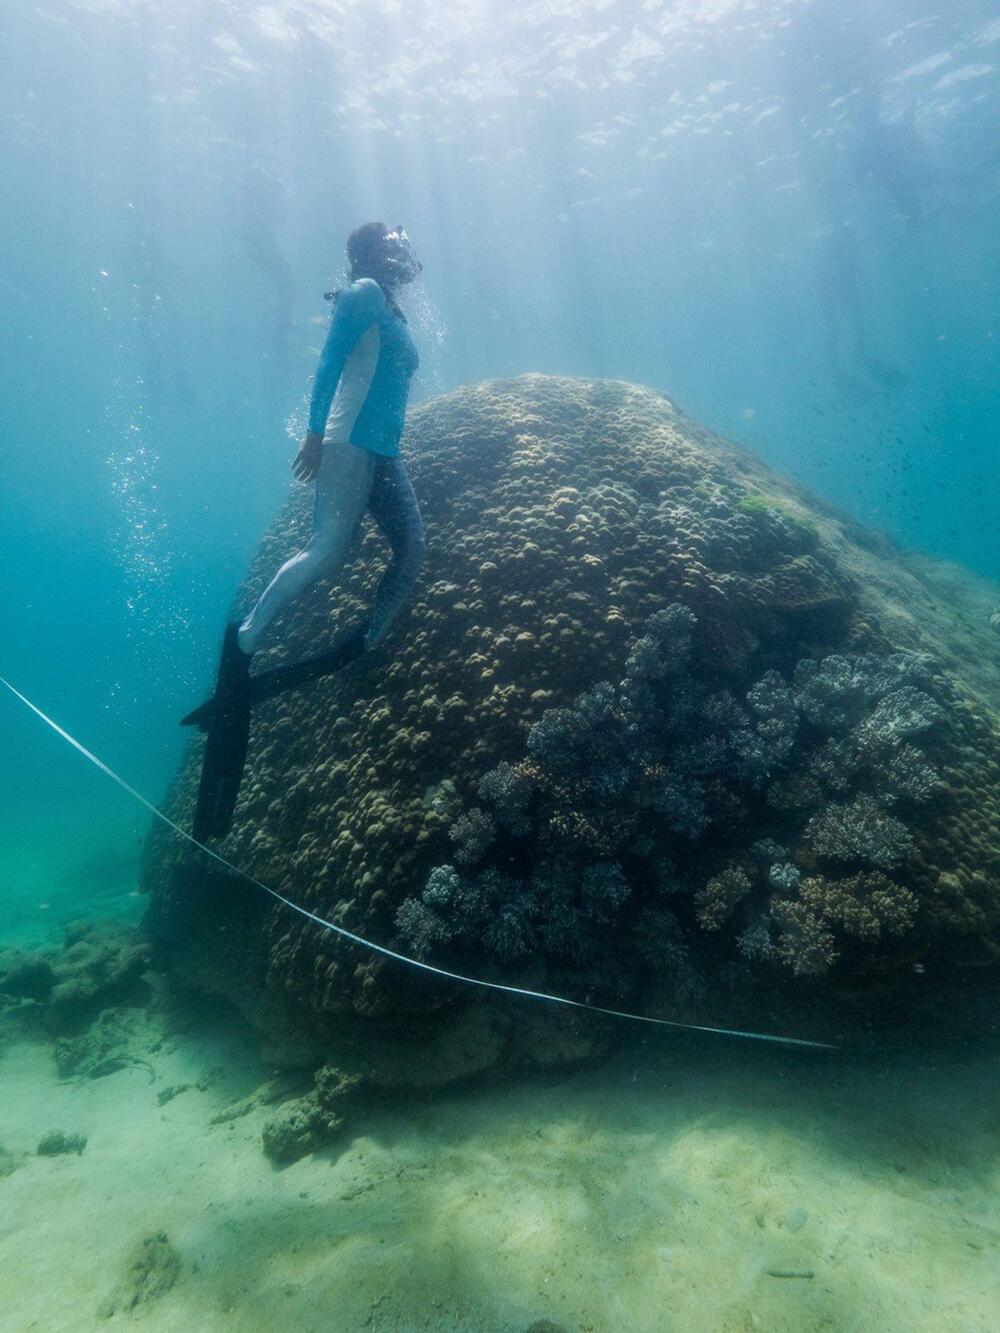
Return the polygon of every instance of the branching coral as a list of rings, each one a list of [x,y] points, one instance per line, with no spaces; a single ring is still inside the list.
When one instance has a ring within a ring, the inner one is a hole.
[[[925,693],[909,685],[881,696],[870,714],[858,725],[859,741],[864,748],[872,748],[878,751],[928,730],[941,720],[945,714],[938,704]]]
[[[925,655],[897,652],[882,657],[868,653],[852,659],[837,654],[821,659],[803,659],[794,671],[793,688],[796,703],[805,718],[813,725],[828,732],[842,733],[863,723],[868,729],[883,733],[883,739],[894,739],[914,735],[929,728],[944,715],[940,707],[917,686],[929,682],[931,662]]]
[[[530,829],[528,808],[533,792],[532,772],[529,764],[512,765],[503,761],[482,777],[479,786],[479,798],[491,806],[497,823],[516,836],[526,834]]]
[[[909,890],[895,883],[879,872],[859,874],[843,880],[831,880],[815,877],[803,880],[796,899],[774,901],[770,914],[779,927],[778,954],[796,975],[815,975],[828,971],[838,959],[840,951],[834,933],[835,928],[870,945],[876,943],[884,933],[901,935],[912,927],[917,907],[916,897]]]
[[[789,894],[795,889],[801,879],[801,871],[791,863],[776,863],[771,866],[768,875],[768,881],[771,886],[784,894]]]
[[[824,909],[828,919],[842,926],[846,933],[868,942],[875,942],[884,933],[900,935],[912,928],[918,901],[913,893],[878,872],[863,873],[835,882]]]
[[[650,615],[646,622],[643,635],[637,640],[626,662],[625,677],[628,682],[660,682],[687,672],[693,649],[693,636],[698,621],[691,610],[678,602]]]
[[[579,877],[572,866],[554,862],[538,868],[528,882],[490,867],[464,880],[452,866],[441,866],[432,871],[421,897],[406,899],[395,914],[400,940],[423,959],[435,944],[482,941],[490,952],[504,961],[517,961],[527,956],[540,942],[550,954],[580,962],[593,954],[599,939],[596,928],[614,920],[631,891],[621,866],[616,862],[591,864]]]
[[[598,937],[591,929],[579,897],[579,879],[574,867],[568,863],[556,860],[537,866],[531,876],[530,887],[538,916],[539,941],[545,951],[555,957],[579,964],[590,961],[598,946]]]
[[[764,838],[756,841],[750,847],[750,855],[758,862],[768,865],[786,861],[788,856],[787,849],[772,838]]]
[[[637,952],[650,968],[658,986],[667,990],[675,1003],[685,1008],[698,1004],[705,998],[706,988],[704,979],[694,962],[681,923],[673,913],[663,908],[646,908],[638,915],[633,936]]]
[[[780,929],[775,956],[797,976],[821,975],[829,971],[838,958],[833,932],[822,916],[814,913],[804,900],[778,900],[771,906],[771,916]]]
[[[852,661],[838,656],[800,663],[794,677],[794,696],[805,720],[828,736],[808,761],[806,774],[832,794],[843,796],[861,784],[877,791],[886,805],[902,800],[918,803],[928,800],[938,786],[938,776],[910,740],[930,730],[945,716],[943,708],[913,681],[925,682],[929,674],[929,660],[920,655],[896,653],[882,659],[870,654]]]
[[[620,865],[616,863],[600,863],[587,867],[583,874],[581,896],[584,910],[591,921],[601,925],[611,920],[628,898],[630,889]]]
[[[736,944],[737,951],[747,962],[770,962],[774,960],[777,953],[767,918],[761,915],[737,935]]]
[[[877,756],[871,766],[871,770],[874,786],[889,800],[905,799],[916,804],[926,803],[941,787],[941,778],[937,771],[925,761],[922,753],[912,744],[903,744]]]
[[[931,791],[937,776],[910,740],[936,724],[943,710],[912,682],[926,674],[926,663],[909,655],[837,657],[799,663],[790,681],[772,668],[750,683],[741,698],[693,666],[697,621],[687,608],[675,604],[649,617],[630,654],[620,683],[600,682],[566,707],[548,709],[528,730],[526,761],[497,765],[477,786],[484,808],[470,808],[451,826],[457,864],[434,870],[420,899],[407,899],[396,918],[402,937],[422,953],[448,941],[481,942],[497,957],[512,962],[536,951],[580,963],[592,958],[603,943],[600,930],[630,911],[644,912],[644,896],[682,887],[675,859],[703,855],[709,829],[740,854],[709,873],[693,897],[693,922],[714,933],[738,917],[738,952],[749,961],[782,961],[800,974],[824,972],[837,957],[836,932],[871,938],[870,920],[888,921],[892,912],[857,904],[883,903],[885,885],[849,891],[850,881],[802,880],[795,849],[836,862],[886,870],[910,855],[915,839],[902,819],[886,810],[869,788],[876,786],[883,801],[915,800]],[[759,821],[746,818],[766,783],[768,803],[782,811],[782,842],[768,836],[739,847],[740,832],[759,830]],[[638,899],[622,859],[648,862]],[[780,784],[803,795],[776,804],[775,793]],[[840,884],[824,904],[817,898],[820,884]],[[529,872],[512,873],[525,857],[531,847]]]
[[[866,677],[857,664],[840,655],[831,655],[822,660],[806,659],[799,663],[794,675],[794,684],[796,701],[805,719],[815,726],[834,732],[844,731],[860,719],[867,699]]]
[[[707,930],[718,930],[730,916],[734,908],[750,891],[752,886],[750,878],[741,867],[734,865],[726,868],[718,875],[709,880],[705,886],[695,896],[698,922]]]
[[[448,942],[454,934],[441,916],[425,903],[413,898],[408,898],[398,907],[396,915],[396,926],[402,941],[408,945],[415,957],[423,960],[435,944]]]
[[[496,836],[496,826],[493,819],[479,808],[474,808],[461,816],[451,827],[450,834],[456,847],[455,858],[460,864],[469,865],[478,862],[493,843]]]
[[[797,705],[792,691],[777,672],[769,671],[747,691],[746,701],[749,718],[747,726],[734,731],[734,749],[748,779],[756,785],[788,759],[796,743],[799,718]]]
[[[530,954],[534,945],[535,937],[533,926],[526,914],[511,903],[501,903],[484,927],[483,940],[488,950],[500,960],[506,962],[518,962]]]
[[[672,774],[649,784],[646,796],[646,803],[651,810],[661,817],[664,825],[671,832],[693,840],[698,838],[710,824],[711,817],[706,804],[706,791],[695,777]]]
[[[871,795],[860,794],[848,804],[832,803],[810,820],[806,829],[806,836],[819,855],[846,862],[859,861],[883,868],[890,868],[906,857],[914,847],[913,837],[906,825],[883,810]]]

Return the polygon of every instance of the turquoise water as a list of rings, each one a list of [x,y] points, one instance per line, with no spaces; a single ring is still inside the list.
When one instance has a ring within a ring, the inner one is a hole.
[[[173,720],[202,686],[236,582],[281,494],[326,311],[320,294],[339,271],[342,237],[364,216],[402,217],[425,260],[422,393],[525,370],[627,378],[667,390],[688,412],[903,542],[993,575],[1000,567],[995,466],[998,278],[993,221],[997,199],[996,20],[988,3],[951,3],[942,11],[895,3],[544,4],[502,13],[490,4],[339,7],[313,3],[15,3],[3,20],[0,410],[1,569],[8,611],[2,668],[150,793],[160,794],[180,752]],[[7,705],[0,810],[12,898],[34,874],[69,874],[99,843],[128,843],[134,813],[95,785]],[[855,320],[889,380],[866,373],[850,355]],[[830,255],[830,229],[847,233],[849,256]],[[829,323],[840,328],[840,367],[828,354]]]
[[[672,0],[489,0],[341,3],[330,0],[7,0],[0,18],[0,579],[3,595],[0,672],[155,802],[168,790],[186,740],[176,720],[202,696],[234,594],[262,533],[284,496],[329,310],[322,293],[340,279],[345,235],[369,217],[404,222],[425,267],[407,310],[422,357],[414,402],[476,380],[531,372],[626,379],[665,391],[684,411],[900,544],[1000,580],[1000,471],[997,467],[1000,301],[996,224],[1000,202],[1000,20],[988,0]],[[54,942],[75,917],[139,919],[138,875],[148,816],[6,694],[0,706],[0,947]]]

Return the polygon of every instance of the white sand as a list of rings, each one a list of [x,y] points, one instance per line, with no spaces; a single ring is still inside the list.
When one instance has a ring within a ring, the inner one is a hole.
[[[152,1056],[157,1081],[135,1068],[85,1083],[58,1084],[48,1046],[20,1043],[0,1054],[0,1145],[30,1150],[50,1127],[90,1135],[83,1156],[33,1157],[0,1184],[0,1327],[4,1333],[141,1327],[187,1333],[431,1329],[523,1333],[535,1319],[550,1318],[571,1333],[668,1330],[720,1333],[897,1330],[966,1333],[1000,1328],[1000,1066],[995,1055],[861,1067],[842,1058],[779,1055],[759,1048],[656,1038],[644,1056],[546,1084],[450,1093],[435,1102],[379,1112],[335,1149],[278,1172],[260,1153],[259,1131],[267,1110],[215,1128],[208,1118],[264,1077],[240,1039],[218,1035],[177,1037]],[[139,1238],[163,1230],[184,1263],[173,1290],[136,1311],[101,1320],[97,1309],[119,1280],[124,1256]],[[217,1067],[208,1091],[189,1090],[161,1108],[155,1094],[167,1084],[193,1079]],[[769,1277],[768,1268],[813,1272],[812,1277]]]

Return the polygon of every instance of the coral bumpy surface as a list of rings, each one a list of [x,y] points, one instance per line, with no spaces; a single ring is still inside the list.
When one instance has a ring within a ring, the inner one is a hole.
[[[664,396],[625,383],[528,376],[461,389],[411,412],[404,447],[426,522],[429,554],[416,594],[381,650],[340,675],[257,708],[247,774],[225,856],[313,911],[369,938],[455,969],[641,1005],[652,997],[694,1014],[724,975],[731,992],[766,975],[836,986],[906,975],[920,959],[960,955],[977,962],[993,956],[1000,917],[1000,775],[997,759],[999,674],[953,607],[939,603],[899,551],[682,416]],[[204,949],[201,977],[253,1011],[252,988],[281,996],[300,1013],[387,1016],[430,1010],[455,996],[266,902],[247,908],[248,887],[205,922],[210,871],[193,872],[190,852],[154,831],[146,858],[155,936],[175,963]],[[370,528],[342,581],[310,589],[277,626],[257,670],[318,650],[369,606],[385,552]],[[243,607],[308,533],[309,495],[297,491],[263,542],[240,600]],[[200,750],[193,750],[173,794],[172,815],[189,818]]]

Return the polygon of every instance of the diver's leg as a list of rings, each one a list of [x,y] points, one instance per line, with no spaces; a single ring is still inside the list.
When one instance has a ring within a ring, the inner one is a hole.
[[[417,499],[404,464],[400,458],[379,458],[368,507],[379,528],[390,544],[392,552],[390,562],[383,575],[378,588],[369,628],[365,637],[366,648],[373,648],[384,636],[408,597],[422,565],[426,549],[424,530]]]
[[[289,603],[321,575],[337,571],[346,560],[370,498],[377,459],[371,452],[347,443],[327,443],[323,447],[323,456],[317,476],[313,533],[307,546],[281,567],[239,629],[239,646],[247,655],[254,652],[268,626]]]

